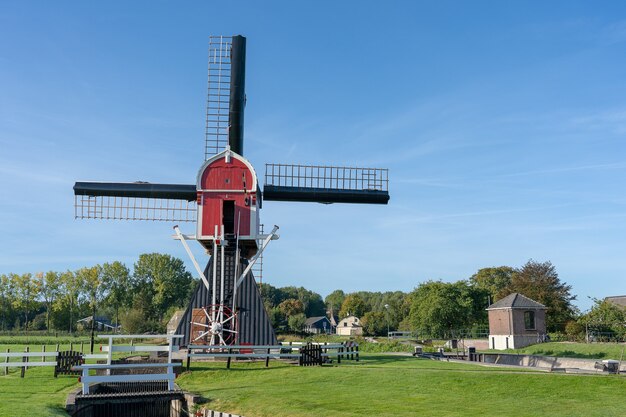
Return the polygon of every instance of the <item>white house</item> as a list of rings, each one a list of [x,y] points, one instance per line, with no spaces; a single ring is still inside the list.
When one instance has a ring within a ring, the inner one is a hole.
[[[349,316],[339,321],[337,325],[336,332],[337,335],[352,336],[358,336],[363,334],[363,329],[360,322],[359,318],[355,316]]]

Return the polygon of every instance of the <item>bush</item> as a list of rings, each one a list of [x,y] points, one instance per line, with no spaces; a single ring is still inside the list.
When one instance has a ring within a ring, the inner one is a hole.
[[[34,319],[29,324],[28,328],[32,330],[45,330],[46,328],[46,316],[45,312],[40,314],[36,315]]]
[[[584,339],[585,333],[585,326],[580,323],[576,321],[568,321],[565,326],[565,333],[571,341],[580,341]]]

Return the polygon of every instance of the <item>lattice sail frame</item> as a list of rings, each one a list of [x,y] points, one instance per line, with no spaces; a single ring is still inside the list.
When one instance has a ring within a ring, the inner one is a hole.
[[[265,185],[275,186],[309,188],[315,188],[337,190],[357,190],[388,191],[388,169],[327,166],[315,165],[280,164],[267,163],[265,173]]]
[[[209,36],[208,83],[206,118],[205,141],[205,160],[224,150],[228,144],[230,97],[231,65],[232,37],[226,36]]]
[[[97,196],[75,195],[75,219],[134,220],[164,221],[187,222],[195,222],[197,215],[197,205],[195,200],[191,201],[168,199],[110,196]]]

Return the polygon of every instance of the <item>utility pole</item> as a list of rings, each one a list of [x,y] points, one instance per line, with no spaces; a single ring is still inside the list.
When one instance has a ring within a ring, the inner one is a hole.
[[[384,306],[386,310],[386,314],[387,328],[387,335],[388,341],[390,337],[389,334],[389,306],[390,305],[386,304]]]

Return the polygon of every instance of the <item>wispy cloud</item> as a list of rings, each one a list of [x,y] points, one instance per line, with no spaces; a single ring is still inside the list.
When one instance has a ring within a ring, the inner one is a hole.
[[[610,163],[594,164],[561,167],[546,169],[512,173],[499,175],[501,177],[514,177],[540,175],[566,173],[579,171],[600,170],[609,170],[626,168],[626,162],[614,162]]]
[[[570,120],[574,128],[581,128],[598,131],[608,131],[619,134],[626,133],[626,109],[621,108],[617,109],[608,109],[590,114],[582,115],[574,117]]]

